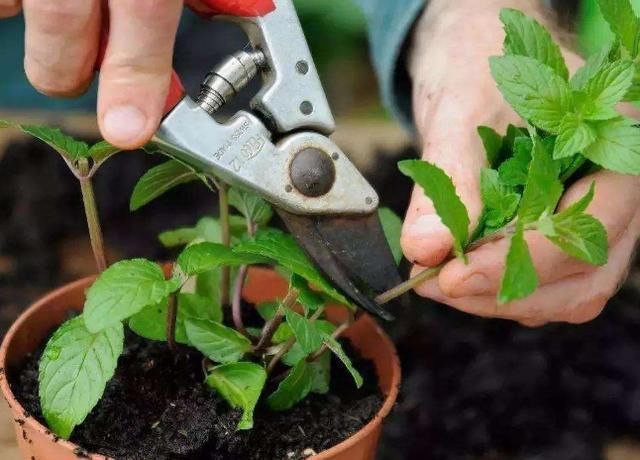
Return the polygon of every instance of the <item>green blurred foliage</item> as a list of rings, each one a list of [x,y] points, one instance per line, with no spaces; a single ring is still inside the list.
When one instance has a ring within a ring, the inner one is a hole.
[[[598,0],[583,0],[580,10],[578,21],[578,40],[580,51],[584,56],[588,56],[599,50],[606,44],[613,40],[613,34],[601,14],[598,4]],[[637,13],[640,13],[640,0],[630,0]]]

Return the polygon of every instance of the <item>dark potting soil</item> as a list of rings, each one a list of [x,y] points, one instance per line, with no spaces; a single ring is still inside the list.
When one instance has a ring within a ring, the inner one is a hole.
[[[372,363],[357,356],[348,342],[343,343],[365,380],[365,384],[360,390],[356,389],[350,376],[336,358],[332,363],[331,392],[327,395],[312,395],[289,411],[275,413],[260,405],[256,410],[254,428],[249,431],[235,431],[241,412],[232,409],[213,391],[203,384],[202,355],[193,349],[181,348],[175,355],[170,352],[165,343],[149,341],[129,333],[126,338],[124,355],[120,358],[116,375],[108,384],[103,398],[83,423],[74,430],[71,440],[89,452],[97,452],[117,459],[136,460],[186,459],[193,460],[234,460],[301,459],[308,448],[320,452],[344,440],[364,426],[382,406],[383,398],[377,388],[375,370]],[[14,393],[28,413],[43,422],[37,392],[38,363],[42,352],[42,348],[28,357],[21,367],[9,370],[8,375]]]

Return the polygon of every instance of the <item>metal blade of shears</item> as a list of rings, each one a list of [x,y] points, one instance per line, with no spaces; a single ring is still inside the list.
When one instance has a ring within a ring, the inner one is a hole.
[[[386,239],[377,213],[351,216],[300,215],[290,213],[281,209],[276,209],[287,227],[310,257],[337,288],[358,305],[375,315],[386,320],[392,320],[393,316],[373,300],[375,296],[399,284],[401,280],[392,254]]]

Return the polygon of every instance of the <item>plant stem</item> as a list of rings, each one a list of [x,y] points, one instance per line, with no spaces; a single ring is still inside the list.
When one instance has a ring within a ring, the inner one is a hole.
[[[229,247],[231,242],[230,235],[230,221],[229,214],[228,191],[228,186],[221,182],[215,182],[218,188],[219,198],[219,207],[221,234],[221,241],[223,245]],[[229,305],[230,281],[230,267],[224,265],[221,270],[220,287],[220,300],[222,307]]]
[[[242,316],[242,290],[247,276],[248,266],[244,265],[240,267],[240,268],[235,281],[234,292],[232,300],[232,316],[234,324],[236,330],[240,332],[245,336],[250,337],[244,326]]]
[[[107,267],[107,263],[105,254],[103,237],[92,181],[88,176],[89,172],[89,165],[87,159],[81,159],[78,163],[78,167],[80,175],[79,180],[87,224],[92,248],[98,272],[103,272]]]
[[[178,308],[176,298],[173,294],[169,296],[168,300],[167,321],[166,325],[167,327],[166,332],[169,349],[173,352],[177,351],[176,350],[176,345],[175,336],[176,328],[177,312]]]
[[[299,293],[296,289],[290,288],[287,294],[271,320],[267,321],[264,327],[260,338],[253,351],[257,355],[261,354],[271,343],[272,338],[278,328],[282,323],[284,319],[286,309],[294,306]]]
[[[293,346],[296,342],[296,338],[292,337],[286,342],[283,345],[280,349],[274,356],[269,363],[267,367],[267,373],[271,372],[282,358]],[[318,319],[324,311],[324,308],[320,308],[308,319],[312,322]]]
[[[450,254],[442,263],[435,267],[429,268],[421,272],[417,275],[387,291],[377,296],[375,300],[378,304],[382,305],[402,295],[429,280],[437,276],[446,264],[455,258],[455,254]],[[515,233],[517,226],[516,221],[514,220],[498,231],[477,240],[468,245],[465,249],[465,253],[470,252],[488,243],[500,240],[506,237],[509,237]]]

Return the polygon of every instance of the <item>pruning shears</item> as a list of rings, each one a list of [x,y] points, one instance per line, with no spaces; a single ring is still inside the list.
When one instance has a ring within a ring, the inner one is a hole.
[[[163,120],[152,141],[153,146],[189,165],[198,171],[259,195],[272,204],[298,242],[326,276],[345,294],[357,304],[384,319],[392,319],[391,315],[373,300],[374,296],[398,284],[399,275],[377,214],[379,200],[375,191],[342,151],[327,137],[335,130],[335,123],[292,0],[192,0],[187,2],[197,13],[209,19],[216,17],[236,22],[246,31],[250,42],[244,49],[227,58],[206,76],[197,100],[187,95],[174,71]],[[216,121],[214,114],[259,74],[264,85],[251,102],[249,110],[237,112],[224,122]]]

